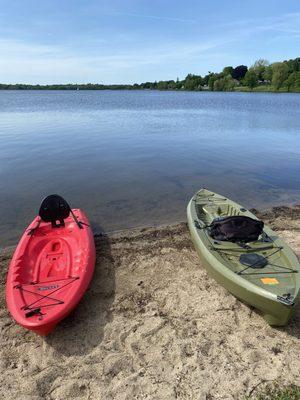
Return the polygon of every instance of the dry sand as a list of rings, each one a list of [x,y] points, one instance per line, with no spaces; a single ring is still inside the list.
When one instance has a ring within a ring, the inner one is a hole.
[[[1,276],[0,328],[1,332],[0,385],[0,399],[129,399],[241,399],[250,392],[254,394],[267,381],[279,380],[279,382],[300,384],[300,316],[298,312],[288,327],[279,329],[270,328],[259,314],[237,300],[208,276],[202,267],[192,246],[185,223],[163,227],[129,231],[107,236],[96,237],[97,259],[95,275],[90,288],[76,310],[47,338],[43,338],[21,328],[12,321],[5,307],[4,292],[6,271],[13,249],[3,250],[0,257]],[[281,207],[261,214],[287,241],[296,252],[300,255],[300,206],[292,208]]]

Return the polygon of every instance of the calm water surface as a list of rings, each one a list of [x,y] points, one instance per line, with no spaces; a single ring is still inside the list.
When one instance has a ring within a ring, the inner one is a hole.
[[[80,207],[86,210],[96,230],[112,230],[145,225],[160,224],[184,219],[186,204],[194,192],[203,186],[224,194],[250,207],[266,207],[270,205],[300,202],[300,94],[154,92],[156,91],[0,91],[0,247],[16,243],[23,230],[36,214],[41,200],[47,194],[58,193],[66,197],[73,207]]]

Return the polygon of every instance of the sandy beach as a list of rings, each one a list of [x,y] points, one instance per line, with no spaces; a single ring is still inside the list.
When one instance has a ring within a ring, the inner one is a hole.
[[[250,394],[254,396],[265,383],[277,381],[281,384],[300,384],[300,310],[287,327],[278,329],[269,327],[257,312],[236,299],[207,275],[195,253],[185,222],[156,228],[140,229],[96,236],[97,260],[94,278],[88,291],[75,311],[58,326],[52,334],[44,339],[16,325],[7,312],[5,302],[5,277],[14,248],[2,250],[0,256],[1,278],[0,321],[1,342],[0,359],[0,399],[103,399],[107,400],[158,399],[225,399],[241,399]],[[300,206],[290,207],[278,207],[257,214],[274,228],[286,240],[296,253],[300,256]]]

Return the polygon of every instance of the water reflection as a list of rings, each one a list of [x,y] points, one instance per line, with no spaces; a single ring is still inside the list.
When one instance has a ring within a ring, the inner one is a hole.
[[[190,197],[199,187],[204,186],[240,201],[247,206],[266,207],[272,204],[300,202],[300,148],[299,144],[300,124],[300,96],[296,94],[152,92],[127,91],[121,92],[99,91],[87,92],[1,91],[0,96],[0,192],[1,222],[0,229],[1,245],[14,244],[25,227],[33,217],[43,196],[53,192],[59,193],[66,197],[73,206],[84,208],[95,225],[108,230],[163,223],[184,219],[186,203]]]

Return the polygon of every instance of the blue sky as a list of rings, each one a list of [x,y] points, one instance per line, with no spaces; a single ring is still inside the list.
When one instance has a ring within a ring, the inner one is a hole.
[[[182,78],[188,73],[205,74],[209,71],[219,71],[226,65],[252,64],[257,58],[265,58],[272,62],[300,56],[300,0],[270,0],[258,1],[234,0],[187,1],[175,0],[122,0],[117,1],[75,0],[0,0],[0,82],[15,83],[66,83],[70,82],[127,83]]]

